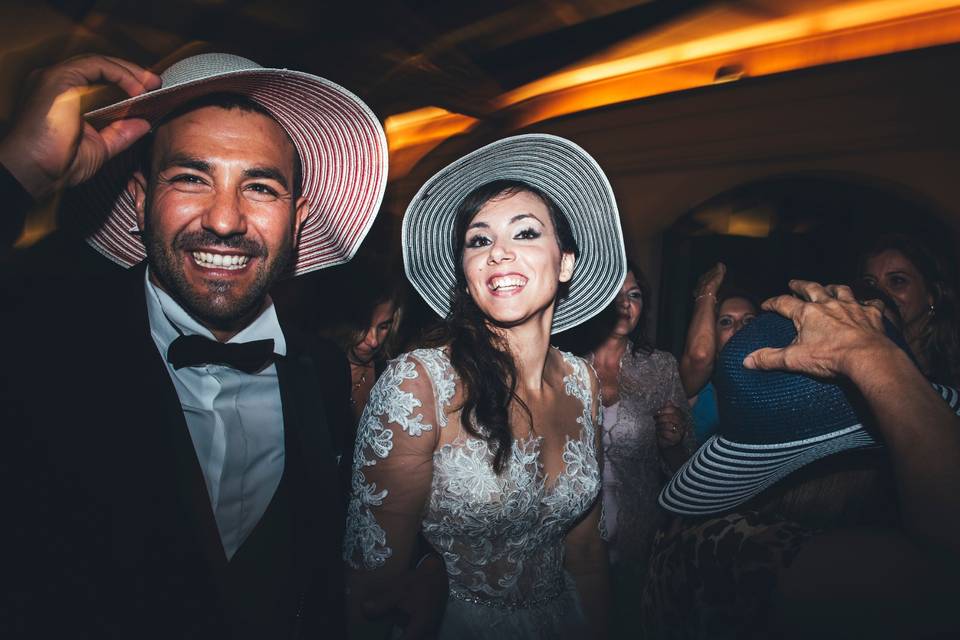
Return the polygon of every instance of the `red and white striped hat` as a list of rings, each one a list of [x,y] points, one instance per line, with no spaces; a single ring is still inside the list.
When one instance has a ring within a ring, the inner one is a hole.
[[[299,153],[302,165],[302,193],[309,203],[309,212],[302,226],[293,269],[294,276],[351,260],[372,225],[382,201],[388,173],[388,149],[382,126],[368,106],[352,93],[327,79],[297,71],[264,68],[246,58],[220,53],[190,56],[168,68],[162,75],[162,88],[86,114],[89,124],[99,129],[120,118],[142,118],[154,124],[180,105],[206,94],[226,92],[240,94],[264,107],[287,132]],[[133,199],[125,188],[137,164],[133,148],[113,159],[91,180],[80,187],[72,205],[88,233],[87,242],[105,256],[124,267],[134,266],[147,256],[139,235]]]

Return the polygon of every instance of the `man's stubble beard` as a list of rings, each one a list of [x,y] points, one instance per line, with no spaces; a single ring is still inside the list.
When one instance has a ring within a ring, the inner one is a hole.
[[[271,259],[263,245],[244,237],[220,237],[208,231],[194,232],[175,236],[171,246],[166,245],[154,231],[152,223],[153,218],[148,196],[142,236],[151,273],[168,293],[194,318],[209,328],[224,330],[239,329],[237,325],[253,319],[263,306],[270,289],[286,272],[293,259],[294,250],[292,233],[278,254]],[[184,272],[181,256],[191,259],[187,253],[191,247],[199,246],[241,249],[260,258],[254,278],[245,292],[231,296],[235,284],[225,280],[208,280],[206,292],[195,291],[189,283]]]

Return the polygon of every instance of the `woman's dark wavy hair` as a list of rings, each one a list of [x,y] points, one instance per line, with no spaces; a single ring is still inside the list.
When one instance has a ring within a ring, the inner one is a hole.
[[[897,250],[917,268],[933,298],[933,311],[929,321],[918,336],[918,343],[928,370],[923,372],[931,381],[952,386],[960,384],[960,327],[958,323],[958,301],[956,291],[948,276],[944,260],[916,238],[900,234],[890,234],[878,238],[863,255],[859,265],[862,274],[868,259],[884,251]]]
[[[498,475],[503,470],[513,445],[510,421],[510,406],[515,401],[532,421],[529,409],[517,394],[517,367],[506,343],[490,328],[489,320],[481,311],[467,292],[467,282],[461,266],[466,239],[467,227],[483,206],[492,200],[524,192],[532,193],[545,204],[554,227],[561,252],[579,255],[579,250],[568,220],[549,196],[524,182],[509,180],[498,180],[480,186],[467,195],[457,209],[453,233],[454,253],[456,264],[456,282],[451,293],[451,308],[445,322],[429,340],[433,344],[447,344],[452,365],[461,378],[463,391],[460,420],[464,431],[485,441],[494,453],[492,468]],[[558,289],[558,300],[564,295],[566,287]]]

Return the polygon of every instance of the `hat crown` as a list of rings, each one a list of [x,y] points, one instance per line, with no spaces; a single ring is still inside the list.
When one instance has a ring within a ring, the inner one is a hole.
[[[774,313],[762,313],[748,325],[735,334],[720,353],[713,381],[717,392],[720,421],[719,434],[728,440],[746,444],[777,444],[815,438],[861,423],[842,385],[835,382],[818,380],[801,374],[746,369],[742,364],[745,356],[762,347],[780,348],[788,346],[796,338],[796,330],[792,321]]]
[[[241,56],[223,53],[205,53],[185,58],[172,65],[161,74],[163,88],[168,88],[221,74],[263,68],[259,64]]]

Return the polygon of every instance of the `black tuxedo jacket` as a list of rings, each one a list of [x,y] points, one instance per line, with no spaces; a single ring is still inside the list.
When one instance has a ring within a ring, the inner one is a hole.
[[[4,339],[9,345],[2,367],[4,449],[0,455],[7,541],[1,545],[7,566],[4,611],[16,636],[49,638],[66,631],[71,637],[162,638],[262,637],[263,629],[236,623],[237,606],[229,592],[235,585],[220,542],[201,471],[174,387],[149,333],[143,287],[142,267],[99,281],[96,287],[55,286],[30,296],[31,302],[4,315]],[[281,574],[283,587],[249,597],[239,612],[256,620],[275,620],[268,637],[343,637],[343,583],[340,556],[343,516],[336,461],[350,449],[340,434],[348,431],[349,370],[343,356],[314,342],[309,349],[288,334],[288,355],[277,360],[285,430],[284,511],[288,527],[272,548],[268,537],[257,566],[270,571],[274,552],[289,565],[289,575]],[[332,390],[336,411],[324,406],[323,393]]]

